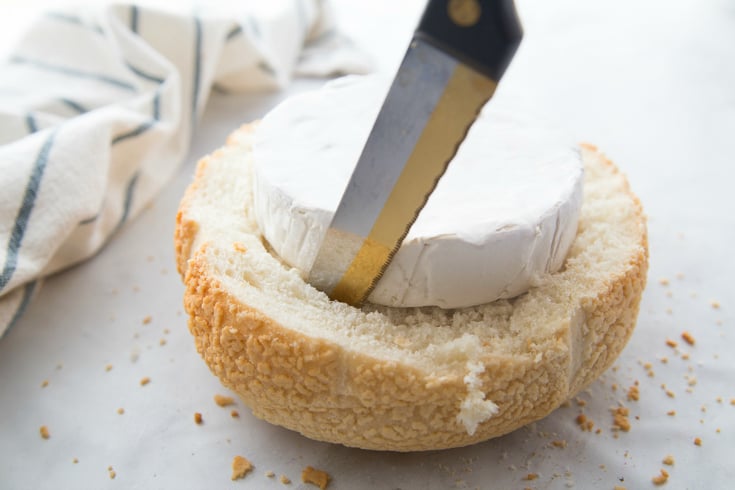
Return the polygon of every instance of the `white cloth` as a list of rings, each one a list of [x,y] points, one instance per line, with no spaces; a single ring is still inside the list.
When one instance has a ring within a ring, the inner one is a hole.
[[[293,75],[323,76],[368,70],[366,58],[336,31],[326,2],[315,0],[271,0],[247,5],[231,1],[224,10],[207,5],[206,11],[168,12],[131,5],[114,5],[103,8],[46,13],[33,24],[9,58],[0,65],[0,336],[22,313],[42,278],[92,256],[126,220],[135,216],[166,183],[186,154],[192,134],[211,89],[229,92],[274,90],[284,86]]]

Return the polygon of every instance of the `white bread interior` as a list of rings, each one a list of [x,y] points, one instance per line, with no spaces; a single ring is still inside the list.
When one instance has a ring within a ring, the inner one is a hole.
[[[260,234],[252,212],[251,151],[253,125],[245,125],[231,136],[227,146],[202,159],[179,208],[175,237],[177,266],[186,286],[185,305],[198,351],[223,384],[239,394],[256,416],[316,439],[369,449],[404,451],[437,449],[467,445],[502,435],[543,417],[586,386],[612,364],[633,332],[648,267],[647,231],[641,205],[616,167],[590,144],[581,147],[585,169],[584,200],[577,236],[561,271],[538,279],[538,284],[519,298],[448,311],[436,307],[393,308],[368,305],[358,309],[332,300],[306,283],[297,271],[284,266],[269,250]]]

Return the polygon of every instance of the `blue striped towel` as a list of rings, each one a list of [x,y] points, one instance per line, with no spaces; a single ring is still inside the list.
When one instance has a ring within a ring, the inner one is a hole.
[[[135,216],[165,184],[187,153],[193,129],[212,88],[235,92],[281,89],[293,75],[325,76],[339,73],[367,71],[369,64],[360,51],[336,32],[327,2],[316,0],[285,0],[276,2],[256,2],[238,9],[237,2],[229,2],[224,16],[209,6],[200,12],[159,11],[130,4],[48,13],[36,20],[7,60],[0,63],[0,335],[20,317],[42,278],[92,256],[128,218]]]

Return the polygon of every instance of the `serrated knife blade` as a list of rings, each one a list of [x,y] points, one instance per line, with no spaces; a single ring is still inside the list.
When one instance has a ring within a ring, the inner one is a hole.
[[[368,297],[390,262],[482,108],[493,95],[498,82],[521,40],[521,31],[512,0],[430,0],[386,97],[309,273],[308,281],[333,299],[358,306]]]

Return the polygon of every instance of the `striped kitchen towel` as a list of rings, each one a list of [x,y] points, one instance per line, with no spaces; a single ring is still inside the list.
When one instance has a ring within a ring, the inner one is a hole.
[[[43,14],[30,28],[9,57],[0,64],[0,335],[20,317],[42,278],[91,256],[128,220],[137,214],[165,184],[187,153],[191,135],[212,88],[234,92],[271,90],[283,87],[293,75],[325,76],[348,72],[365,72],[369,65],[364,55],[336,31],[328,5],[324,0],[270,0],[266,2],[228,2],[219,8],[217,2],[206,2],[206,8],[174,12],[123,4]]]

